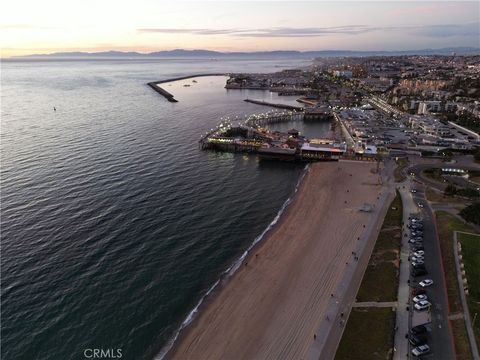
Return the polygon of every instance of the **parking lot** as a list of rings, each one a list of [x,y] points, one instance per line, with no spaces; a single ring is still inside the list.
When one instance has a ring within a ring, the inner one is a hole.
[[[410,274],[409,283],[411,288],[409,305],[410,313],[410,328],[420,325],[425,325],[425,332],[416,337],[409,334],[410,343],[418,345],[427,344],[429,348],[428,353],[420,357],[424,359],[451,359],[455,358],[448,318],[448,308],[441,256],[435,224],[434,215],[424,195],[424,190],[422,185],[412,181],[409,189],[410,193],[408,204],[404,204],[410,211],[410,219],[404,219],[404,236],[408,236],[410,251]],[[432,285],[422,284],[424,280],[432,280]],[[414,358],[412,351],[416,346],[410,345],[410,355]],[[413,301],[415,295],[425,295],[418,298]],[[418,310],[414,308],[417,303]]]

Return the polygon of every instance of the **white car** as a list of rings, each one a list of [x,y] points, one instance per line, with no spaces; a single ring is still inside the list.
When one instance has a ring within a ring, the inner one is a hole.
[[[431,304],[429,301],[425,300],[420,300],[419,302],[415,303],[414,308],[417,310],[422,311],[420,310],[425,310],[429,308]]]
[[[433,280],[429,279],[424,279],[426,280],[423,280],[418,284],[422,287],[427,287],[433,285]]]
[[[411,351],[414,356],[418,356],[423,355],[429,353],[430,349],[428,345],[424,344],[425,345],[421,345],[415,348]]]
[[[418,207],[421,208],[425,207],[424,206],[422,203],[418,203]]]
[[[424,257],[422,256],[413,256],[412,258],[411,256],[411,261],[416,263],[424,263]]]
[[[412,299],[414,303],[417,303],[421,301],[427,300],[427,296],[425,294],[421,294],[416,296]]]
[[[424,257],[425,251],[421,250],[415,252],[412,254],[416,257]]]
[[[422,265],[425,265],[424,261],[420,260],[416,260],[418,261],[412,261],[411,264],[414,268],[415,267]]]

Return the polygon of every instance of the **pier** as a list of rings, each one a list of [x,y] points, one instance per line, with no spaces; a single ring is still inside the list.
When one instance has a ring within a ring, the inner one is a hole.
[[[290,105],[278,103],[272,103],[261,100],[246,99],[243,101],[255,104],[269,106],[271,107],[285,109],[295,111],[304,111],[304,107]]]
[[[200,74],[190,75],[179,77],[162,80],[150,82],[146,84],[153,89],[155,91],[163,96],[170,102],[179,102],[173,97],[175,96],[164,89],[160,86],[158,85],[160,84],[177,81],[184,80],[192,78],[200,77],[215,76],[227,76],[230,74],[218,73],[209,74],[207,73],[203,73],[205,74]]]
[[[234,126],[227,120],[201,137],[199,145],[202,150],[207,150],[248,153],[256,153],[262,159],[286,161],[338,161],[340,157],[346,153],[347,149],[346,144],[342,144],[332,140],[319,143],[315,140],[311,143],[296,130],[292,129],[285,133],[277,131],[269,131],[261,126],[267,124],[281,122],[289,122],[295,119],[303,119],[303,113],[285,111],[251,115],[246,118],[245,123]]]
[[[252,127],[264,126],[270,124],[302,120],[304,119],[304,112],[288,111],[283,112],[272,112],[261,114],[256,114],[248,116],[245,121],[245,125]]]

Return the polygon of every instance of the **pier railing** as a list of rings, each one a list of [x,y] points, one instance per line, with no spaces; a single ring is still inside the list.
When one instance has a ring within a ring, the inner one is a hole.
[[[254,114],[247,117],[245,121],[245,125],[252,127],[257,127],[277,123],[294,121],[303,120],[304,116],[303,112],[289,111],[284,111],[282,112],[275,112],[259,114]]]

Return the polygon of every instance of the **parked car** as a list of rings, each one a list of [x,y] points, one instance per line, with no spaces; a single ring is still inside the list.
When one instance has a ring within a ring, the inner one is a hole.
[[[423,242],[419,241],[412,241],[414,242],[410,242],[409,244],[412,249],[416,247],[423,246]]]
[[[414,306],[415,309],[419,311],[425,310],[429,308],[431,304],[429,301],[425,300],[420,300],[422,301],[417,302]]]
[[[419,262],[424,263],[424,257],[422,256],[414,256],[409,259],[413,262]]]
[[[423,325],[418,325],[414,327],[413,326],[410,330],[410,333],[415,335],[419,334],[423,334],[427,332],[427,328]]]
[[[422,294],[426,294],[426,290],[424,288],[418,287],[414,287],[416,288],[413,288],[411,292],[413,296],[416,296]]]
[[[411,219],[410,222],[410,224],[415,225],[423,225],[423,220],[422,220],[418,218],[414,218],[416,219]]]
[[[426,269],[424,268],[414,268],[413,270],[412,268],[411,275],[414,277],[416,277],[428,275],[428,273]]]
[[[424,206],[422,203],[418,203],[418,207],[421,208],[425,207]]]
[[[424,335],[409,335],[408,339],[411,345],[414,346],[418,346],[426,344],[427,340],[427,337]]]
[[[421,243],[413,243],[415,244],[411,244],[411,249],[414,251],[420,250],[424,250],[423,244]]]
[[[414,261],[412,262],[411,263],[412,267],[415,268],[424,268],[425,264],[424,261]]]
[[[433,280],[429,279],[424,279],[426,280],[423,280],[418,284],[423,287],[428,287],[432,285],[433,285]]]
[[[426,354],[430,352],[430,349],[428,345],[424,344],[425,345],[421,345],[417,347],[416,347],[411,351],[413,355],[418,357],[419,356]]]
[[[420,250],[416,251],[412,254],[416,257],[423,257],[425,255],[425,251],[423,250]]]
[[[415,189],[411,189],[411,193],[415,193],[418,191]]]
[[[414,303],[417,303],[423,300],[427,300],[427,296],[424,294],[420,294],[416,296],[412,299]]]

